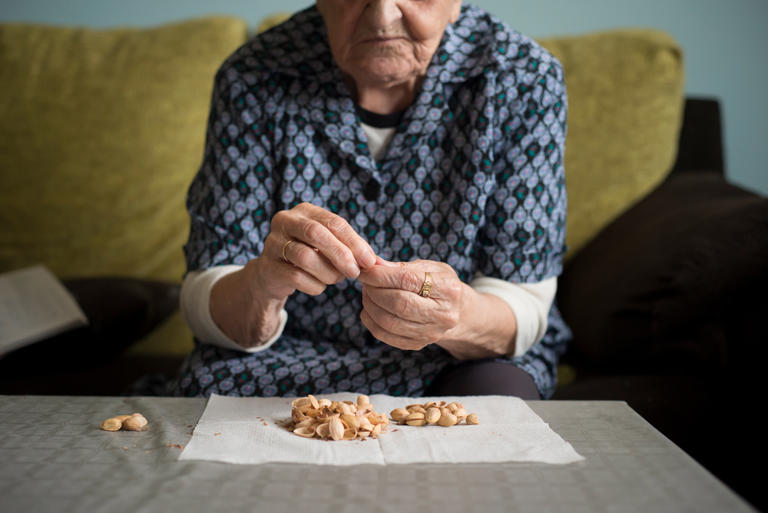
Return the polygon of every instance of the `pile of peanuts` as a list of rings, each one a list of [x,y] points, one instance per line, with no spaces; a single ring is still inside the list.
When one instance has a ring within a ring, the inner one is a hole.
[[[100,426],[102,430],[109,431],[116,431],[120,430],[133,431],[143,431],[148,423],[147,419],[140,413],[134,413],[132,414],[115,416],[107,419],[102,422]]]
[[[386,415],[376,412],[367,395],[359,395],[356,403],[349,401],[333,401],[325,398],[317,399],[313,394],[293,400],[291,419],[287,426],[290,431],[299,436],[333,441],[376,438],[385,430],[390,421]],[[473,413],[469,414],[460,402],[452,402],[448,404],[444,401],[436,402],[432,401],[422,404],[414,404],[392,410],[389,417],[400,425],[416,426],[435,425],[449,427],[462,422],[472,425],[479,424],[478,416]]]
[[[457,402],[453,402],[446,404],[444,400],[437,402],[429,402],[422,404],[412,404],[405,407],[392,410],[390,413],[391,418],[400,425],[418,426],[433,425],[448,427],[455,425],[463,421],[467,424],[476,425],[480,423],[477,415],[473,413],[469,414],[461,403]]]
[[[351,401],[332,401],[328,399],[317,399],[311,394],[306,397],[297,398],[292,403],[292,422],[289,428],[296,435],[308,438],[317,438],[325,440],[344,440],[365,439],[369,437],[377,438],[380,433],[385,430],[390,421],[385,414],[376,412],[368,397],[364,394],[357,397],[357,405]]]

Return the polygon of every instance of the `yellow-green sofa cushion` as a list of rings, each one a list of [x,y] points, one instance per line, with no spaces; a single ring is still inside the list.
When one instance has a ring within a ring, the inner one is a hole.
[[[0,272],[35,263],[47,264],[59,277],[117,275],[180,281],[184,270],[182,246],[186,239],[189,221],[184,205],[187,188],[200,163],[214,74],[225,57],[246,40],[246,27],[242,19],[211,17],[146,29],[127,28],[100,30],[19,24],[0,24],[0,237]]]
[[[628,29],[587,35],[539,40],[541,44],[555,55],[564,66],[569,103],[565,162],[568,197],[567,240],[569,248],[567,258],[571,256],[610,222],[661,182],[673,166],[676,155],[684,101],[684,75],[682,53],[676,42],[669,36],[658,31]]]

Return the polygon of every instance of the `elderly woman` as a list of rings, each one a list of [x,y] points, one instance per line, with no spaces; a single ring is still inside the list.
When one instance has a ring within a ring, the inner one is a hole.
[[[566,97],[561,66],[546,50],[477,7],[462,6],[460,0],[317,0],[316,4],[244,45],[225,62],[216,77],[204,162],[188,193],[191,231],[185,250],[189,270],[182,289],[182,309],[197,342],[173,386],[175,394],[267,396],[348,391],[397,395],[509,394],[527,398],[550,397],[556,384],[556,364],[570,335],[553,302],[564,251],[566,199],[563,163],[566,119]]]

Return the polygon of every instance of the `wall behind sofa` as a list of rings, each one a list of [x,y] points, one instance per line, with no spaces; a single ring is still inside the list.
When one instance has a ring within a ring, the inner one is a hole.
[[[763,28],[768,16],[768,3],[764,0],[642,0],[474,0],[475,4],[487,9],[523,32],[533,36],[565,35],[617,27],[640,26],[662,29],[672,34],[683,46],[686,56],[688,94],[721,98],[725,123],[726,156],[729,179],[743,186],[768,195],[768,127],[768,102],[763,91],[768,83],[768,70],[763,52],[768,48],[768,32]],[[276,11],[294,11],[309,5],[312,0],[183,0],[159,2],[155,0],[67,0],[4,0],[0,6],[0,21],[22,21],[107,27],[117,25],[150,25],[212,13],[229,14],[244,17],[254,28],[260,19]]]

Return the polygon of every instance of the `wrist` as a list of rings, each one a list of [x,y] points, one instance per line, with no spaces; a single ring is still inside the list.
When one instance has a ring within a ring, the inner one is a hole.
[[[457,325],[446,332],[446,336],[437,343],[446,350],[454,357],[460,360],[498,357],[508,353],[510,341],[514,342],[514,334],[510,335],[510,330],[514,330],[515,323],[513,314],[506,304],[500,304],[500,300],[490,295],[478,292],[467,284],[462,284],[464,289],[462,294],[459,321]],[[508,314],[512,314],[511,320]]]
[[[260,285],[259,274],[251,261],[241,269],[223,277],[214,284],[210,294],[210,311],[211,317],[221,331],[228,337],[242,347],[248,348],[260,345],[270,339],[280,326],[280,312],[286,300],[270,297]]]
[[[473,351],[470,343],[472,330],[471,324],[474,319],[471,310],[472,306],[477,299],[477,292],[472,289],[469,285],[462,283],[462,291],[459,310],[459,320],[455,326],[446,331],[445,336],[439,341],[436,344],[446,350],[455,358],[460,360],[476,358]]]
[[[272,296],[262,280],[264,274],[261,270],[259,263],[260,257],[248,262],[243,269],[242,283],[247,284],[248,291],[246,300],[245,331],[247,338],[245,347],[252,347],[263,343],[271,338],[280,326],[280,313],[286,303],[287,297]]]
[[[257,303],[265,307],[279,304],[282,308],[287,298],[293,291],[286,294],[284,290],[274,290],[276,286],[267,279],[275,274],[273,269],[269,270],[269,263],[264,256],[250,260],[242,269],[242,283],[246,284],[247,292],[251,302]]]
[[[445,335],[439,342],[453,345],[466,341],[473,330],[472,323],[475,319],[471,312],[473,306],[478,299],[477,294],[470,286],[462,282],[461,287],[462,291],[459,302],[459,310],[458,321],[456,325],[446,331]]]

